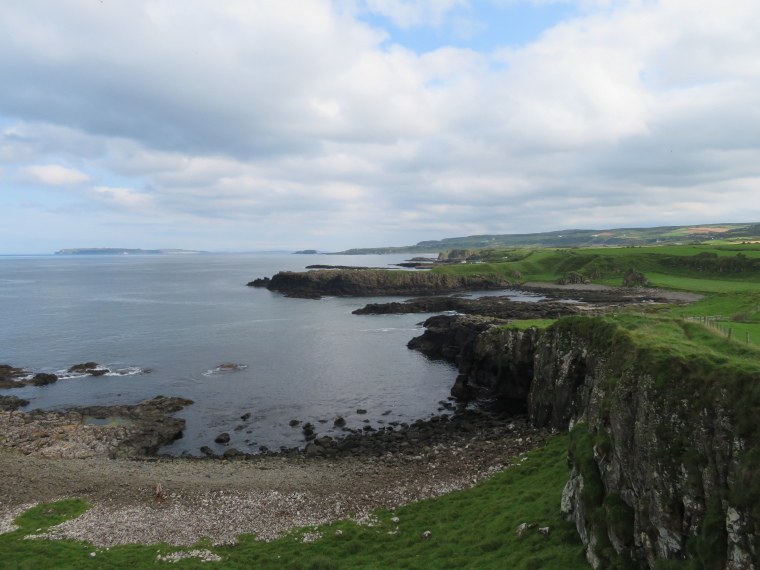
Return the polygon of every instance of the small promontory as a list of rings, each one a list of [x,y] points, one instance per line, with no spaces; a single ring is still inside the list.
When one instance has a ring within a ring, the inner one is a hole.
[[[258,279],[249,283],[250,286],[263,286],[272,291],[278,291],[290,297],[319,298],[325,295],[332,296],[381,296],[404,295],[434,295],[473,290],[497,290],[509,287],[512,283],[500,276],[491,274],[475,275],[454,275],[408,271],[378,270],[317,270],[305,272],[281,271],[269,279]]]

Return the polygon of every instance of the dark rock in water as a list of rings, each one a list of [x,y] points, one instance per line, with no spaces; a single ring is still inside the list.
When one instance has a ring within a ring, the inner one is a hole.
[[[202,446],[200,449],[201,453],[205,454],[207,456],[213,456],[214,452],[210,447],[206,446]]]
[[[0,396],[0,411],[9,411],[16,410],[20,407],[26,406],[30,403],[29,401],[15,396]]]
[[[244,455],[244,453],[235,448],[230,448],[223,453],[223,457],[226,458],[239,457]]]
[[[300,424],[300,420],[294,420],[296,419],[289,421],[289,426],[294,427]]]
[[[243,369],[247,366],[233,363],[222,363],[218,368],[219,371],[227,372],[238,371]]]
[[[92,376],[101,376],[106,374],[110,372],[110,370],[108,369],[90,369],[86,371],[86,372]]]
[[[365,409],[357,409],[356,412],[358,414],[366,414],[367,412],[367,410]]]
[[[254,287],[266,287],[270,284],[271,280],[268,276],[263,278],[258,278],[252,281],[247,283],[247,286]]]
[[[386,416],[391,414],[392,412],[392,410],[387,410],[381,414],[384,416]]]
[[[251,413],[246,413],[239,418],[244,421],[248,420],[251,416]]]
[[[337,427],[342,427],[346,425],[346,420],[342,417],[338,417],[333,423],[334,426]]]
[[[27,374],[23,369],[17,368],[3,363],[0,367],[0,389],[17,387],[23,385],[18,383],[17,379],[26,376]]]
[[[48,385],[54,383],[58,380],[58,376],[54,374],[38,373],[32,379],[28,381],[28,384],[35,386],[41,386]]]
[[[100,365],[98,363],[90,361],[88,362],[71,366],[67,371],[71,373],[86,373],[93,369],[97,369]]]
[[[216,437],[214,441],[217,443],[221,444],[225,444],[229,443],[231,438],[229,433],[225,432],[220,434]]]

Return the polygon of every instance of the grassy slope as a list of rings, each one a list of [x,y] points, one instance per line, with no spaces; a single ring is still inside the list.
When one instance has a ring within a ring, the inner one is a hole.
[[[353,521],[341,521],[319,528],[324,537],[312,543],[302,543],[302,535],[315,529],[302,529],[271,543],[258,542],[251,536],[241,536],[239,545],[213,548],[200,544],[224,558],[221,563],[211,564],[189,559],[172,565],[178,568],[212,567],[223,568],[296,568],[300,569],[403,568],[497,568],[570,570],[588,568],[580,541],[572,526],[561,519],[558,512],[561,492],[567,478],[567,436],[554,437],[545,447],[527,454],[528,459],[469,489],[388,511],[377,512],[375,526],[358,525]],[[155,568],[157,554],[183,550],[163,545],[129,545],[103,550],[73,541],[23,540],[23,536],[36,533],[86,510],[87,506],[82,500],[75,499],[36,507],[17,518],[20,530],[0,536],[0,551],[5,569],[88,568]],[[524,522],[550,527],[550,534],[545,537],[532,528],[518,537],[514,533],[517,526]],[[432,532],[431,540],[423,540],[420,535],[427,530]],[[392,522],[390,517],[399,517],[399,523]]]

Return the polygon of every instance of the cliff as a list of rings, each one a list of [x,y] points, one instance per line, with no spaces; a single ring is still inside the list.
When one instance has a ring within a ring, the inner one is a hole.
[[[565,430],[572,427],[569,453],[570,477],[563,494],[562,511],[574,523],[587,548],[587,559],[596,568],[757,568],[760,551],[760,413],[760,362],[758,351],[718,337],[696,323],[640,317],[567,317],[544,329],[521,329],[478,318],[437,316],[426,321],[427,333],[411,341],[409,346],[455,362],[461,372],[451,393],[463,399],[485,394],[520,402],[534,426]]]
[[[324,295],[337,296],[379,296],[402,295],[435,295],[470,290],[496,290],[509,287],[511,283],[496,275],[476,275],[466,276],[407,271],[361,270],[316,270],[305,272],[280,271],[270,279],[258,279],[249,283],[250,286],[266,286],[269,290],[281,292],[291,297],[318,298]]]

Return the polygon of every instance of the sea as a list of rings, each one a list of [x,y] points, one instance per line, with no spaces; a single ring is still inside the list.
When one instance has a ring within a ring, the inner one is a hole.
[[[290,425],[291,420],[313,423],[320,435],[341,436],[342,428],[332,426],[335,419],[342,416],[351,430],[425,419],[440,412],[441,402],[448,398],[458,371],[450,364],[406,348],[408,340],[423,333],[422,323],[429,315],[352,315],[352,311],[368,303],[401,300],[407,297],[327,297],[320,300],[287,298],[276,292],[246,286],[246,282],[285,270],[302,271],[309,264],[390,267],[408,258],[400,255],[330,256],[281,253],[249,254],[142,255],[0,256],[0,363],[62,376],[54,385],[5,389],[3,395],[15,395],[31,401],[22,411],[38,408],[60,410],[78,406],[135,404],[158,395],[187,397],[196,403],[175,414],[187,420],[183,437],[158,451],[172,455],[201,455],[200,448],[207,445],[219,454],[231,446],[248,453],[305,445],[301,429]],[[101,376],[66,373],[70,366],[92,360],[111,372]],[[227,448],[214,443],[216,436],[226,431],[232,438]],[[505,291],[513,299],[536,300],[517,291]],[[235,370],[224,369],[223,364],[236,364]]]

